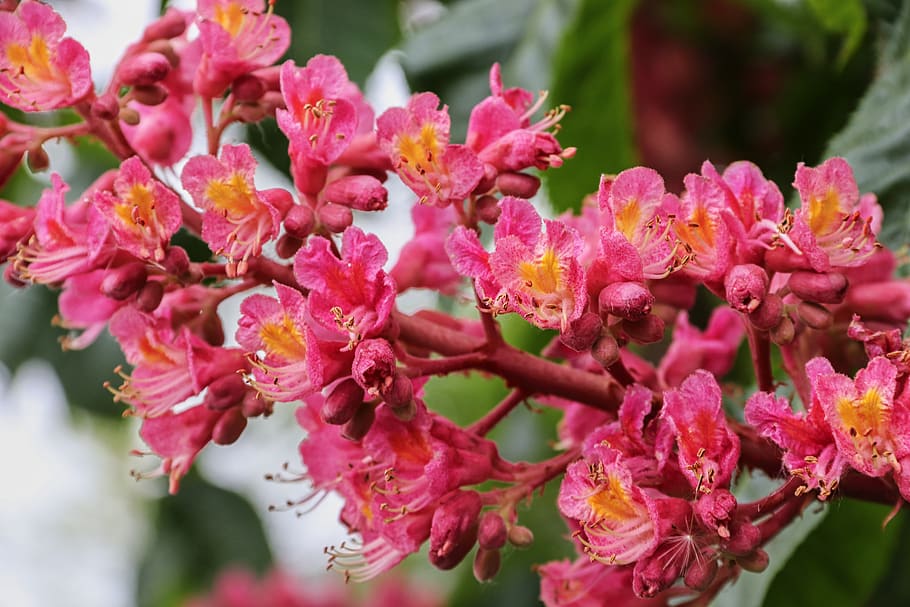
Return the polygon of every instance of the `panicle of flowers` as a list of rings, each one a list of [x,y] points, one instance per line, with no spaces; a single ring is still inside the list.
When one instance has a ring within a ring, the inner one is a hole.
[[[108,329],[130,368],[117,366],[120,384],[106,387],[142,421],[140,435],[159,462],[135,476],[167,476],[173,493],[203,448],[234,443],[250,421],[286,404],[297,407],[304,472],[271,476],[309,487],[286,507],[306,509],[332,491],[344,499],[339,518],[352,536],[324,550],[330,568],[357,582],[379,576],[428,543],[428,560],[446,570],[471,556],[477,581],[493,580],[509,551],[534,542],[518,508],[560,479],[557,503],[578,558],[540,565],[541,598],[548,607],[699,600],[703,605],[742,571],[761,571],[769,562],[763,547],[811,502],[846,495],[884,501],[910,500],[910,346],[901,333],[910,317],[910,283],[896,275],[897,257],[875,240],[883,215],[873,194],[862,194],[845,158],[796,167],[794,185],[802,206],[788,210],[781,190],[752,163],[704,164],[673,193],[653,168],[633,167],[595,182],[579,213],[548,219],[533,201],[540,185],[539,171],[557,169],[576,153],[557,138],[568,107],[543,108],[548,95],[504,86],[498,64],[490,69],[490,94],[472,109],[464,142],[454,141],[448,107],[435,94],[421,91],[378,117],[338,59],[327,55],[276,64],[289,46],[290,26],[264,0],[200,0],[194,10],[169,9],[125,50],[106,86],[92,89],[88,56],[50,5],[27,0],[0,15],[0,102],[27,112],[70,108],[77,119],[51,128],[0,118],[0,184],[23,165],[34,171],[48,169],[47,140],[93,137],[120,161],[77,195],[56,172],[34,206],[0,200],[0,256],[6,281],[18,287],[39,283],[60,291],[56,324],[66,330],[63,346],[82,349]],[[539,462],[508,462],[489,433],[518,406],[529,401],[562,411],[553,452]],[[432,378],[461,373],[496,375],[511,391],[471,424],[461,426],[436,411]],[[293,186],[264,189],[252,147],[223,141],[228,125],[274,120],[286,138]],[[391,204],[410,204],[414,231],[391,264],[385,243],[356,224],[362,213],[381,212]],[[438,310],[401,311],[397,295],[419,288],[476,303],[476,316],[461,317]],[[498,317],[515,313],[553,338],[539,354],[509,344]],[[779,480],[777,488],[754,502],[741,503],[735,483],[756,468]],[[741,355],[751,359],[756,389],[751,394],[724,379]],[[241,299],[238,326],[226,327],[219,308],[234,295]],[[206,151],[189,156],[195,112],[199,110]],[[390,200],[386,182],[393,175],[414,193],[409,201]],[[226,596],[247,601],[256,584],[241,579]],[[718,302],[709,316],[694,308],[702,288]],[[777,350],[783,371],[770,365]]]

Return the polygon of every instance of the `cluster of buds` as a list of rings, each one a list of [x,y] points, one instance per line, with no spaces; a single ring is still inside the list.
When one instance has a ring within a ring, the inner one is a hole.
[[[6,180],[25,157],[32,171],[48,168],[43,143],[52,138],[95,137],[121,161],[68,205],[68,184],[55,173],[34,208],[0,201],[0,256],[12,285],[43,284],[60,290],[59,319],[68,349],[83,349],[107,328],[132,368],[111,391],[142,423],[140,434],[162,465],[145,475],[169,475],[172,493],[206,444],[237,441],[251,418],[267,417],[276,406],[298,406],[303,474],[309,490],[292,508],[333,491],[345,499],[340,518],[354,538],[325,549],[330,567],[357,581],[376,577],[429,543],[429,561],[449,570],[474,552],[474,575],[482,582],[496,577],[504,551],[531,544],[534,533],[519,521],[518,507],[551,481],[562,478],[558,502],[579,559],[542,565],[542,599],[548,605],[605,605],[634,596],[664,601],[694,596],[707,601],[742,570],[761,571],[769,559],[762,547],[810,503],[840,493],[881,501],[910,499],[910,347],[899,332],[910,316],[910,284],[894,277],[896,257],[875,240],[883,216],[873,194],[860,195],[848,162],[834,157],[817,167],[797,166],[794,184],[802,206],[790,211],[780,190],[749,162],[735,162],[721,172],[709,162],[685,179],[682,194],[668,193],[658,172],[640,166],[603,179],[578,213],[545,220],[531,200],[541,184],[537,172],[556,168],[575,154],[555,137],[566,106],[539,113],[546,96],[503,86],[499,67],[490,70],[490,95],[473,107],[464,143],[452,143],[448,110],[433,93],[420,93],[377,116],[337,58],[318,54],[301,67],[290,61],[275,65],[289,45],[290,27],[261,0],[199,0],[196,11],[169,10],[126,50],[106,89],[93,91],[87,51],[64,35],[65,24],[49,6],[28,0],[0,14],[0,101],[25,112],[70,108],[82,120],[59,127],[38,127],[5,119],[0,126],[0,179]],[[507,462],[486,434],[529,398],[564,411],[556,453],[540,462]],[[423,388],[434,376],[473,371],[499,376],[512,391],[470,426],[462,427],[435,411]],[[255,178],[258,162],[247,144],[223,142],[227,125],[274,119],[286,137],[294,187],[260,189]],[[412,191],[414,234],[393,264],[382,241],[353,224],[361,212],[382,212],[390,203],[385,181],[394,175]],[[406,315],[395,305],[399,295],[417,287],[476,301],[477,317],[461,319],[432,309]],[[513,313],[556,336],[540,355],[519,350],[503,338],[497,317]],[[723,405],[721,384],[745,338],[751,353],[758,392]],[[752,469],[788,475],[772,493],[753,503],[739,503],[735,480]],[[688,320],[700,288],[719,301],[704,329]],[[210,254],[196,259],[173,241],[180,228],[206,245]],[[207,151],[191,155],[192,113],[200,108]],[[776,392],[770,353],[778,348],[792,389]],[[225,327],[218,306],[232,296],[242,298],[237,327]],[[636,344],[666,343],[660,357],[645,357]]]

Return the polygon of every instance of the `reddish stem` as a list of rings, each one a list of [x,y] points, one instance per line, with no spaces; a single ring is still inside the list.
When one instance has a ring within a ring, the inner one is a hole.
[[[754,502],[743,504],[738,507],[737,513],[745,516],[751,520],[760,517],[770,514],[783,503],[794,496],[797,488],[803,484],[801,479],[792,476],[788,481],[779,487],[773,492],[767,496]]]
[[[767,332],[759,331],[750,325],[747,328],[747,335],[758,388],[761,391],[771,392],[774,388],[774,380],[771,367],[770,352],[770,340]]]
[[[477,434],[479,436],[484,436],[513,410],[517,405],[525,400],[527,396],[522,390],[513,390],[499,403],[479,420],[467,428],[467,431]]]
[[[801,513],[803,509],[814,497],[812,494],[804,494],[798,497],[793,496],[786,500],[780,508],[770,517],[758,525],[761,532],[762,544],[766,543],[772,539],[781,531],[791,523],[795,517]]]
[[[403,372],[409,377],[419,377],[433,375],[442,375],[474,368],[480,365],[487,355],[482,352],[471,352],[466,354],[436,359],[426,359],[408,356],[405,362],[407,366]]]

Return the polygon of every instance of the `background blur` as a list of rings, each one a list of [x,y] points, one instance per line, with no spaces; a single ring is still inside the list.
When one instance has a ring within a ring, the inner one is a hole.
[[[597,186],[599,175],[644,163],[663,173],[672,191],[707,158],[719,166],[738,159],[751,159],[787,193],[797,162],[815,164],[828,155],[843,154],[853,163],[861,189],[878,193],[887,215],[884,239],[891,247],[907,243],[910,176],[910,11],[900,0],[463,0],[444,2],[425,0],[281,0],[274,9],[292,24],[293,40],[289,56],[302,65],[314,52],[337,54],[378,110],[404,102],[411,91],[433,90],[451,107],[454,142],[463,136],[471,107],[488,94],[487,73],[493,61],[501,62],[506,85],[550,91],[550,101],[572,105],[559,140],[566,146],[578,146],[578,156],[546,176],[546,198],[554,212],[575,207]],[[307,494],[305,485],[264,482],[265,473],[300,469],[295,448],[301,437],[290,408],[278,409],[269,422],[254,421],[234,447],[208,447],[176,496],[167,496],[163,481],[133,482],[128,470],[152,469],[155,464],[127,454],[139,447],[135,426],[101,386],[121,359],[116,345],[104,337],[83,353],[61,353],[51,319],[56,311],[55,294],[39,286],[20,291],[3,284],[0,297],[0,605],[76,607],[176,606],[207,590],[225,567],[240,567],[258,576],[278,567],[313,587],[341,583],[337,575],[325,581],[322,548],[345,538],[337,520],[338,502],[328,499],[304,516],[268,510]],[[910,605],[910,527],[902,514],[880,530],[888,508],[845,502],[809,516],[773,546],[772,571],[760,577],[747,574],[715,602],[721,605]],[[492,584],[475,584],[468,561],[451,574],[435,573],[419,555],[406,561],[405,574],[450,605],[536,605],[538,584],[532,565],[572,555],[554,504],[555,486],[522,517],[538,538],[531,550],[506,552],[502,572]],[[69,23],[69,34],[89,48],[96,83],[105,82],[120,51],[164,6],[155,0],[51,0]],[[506,392],[502,384],[480,378],[434,379],[426,401],[457,421],[470,422]],[[548,454],[557,417],[543,408],[517,411],[495,435],[506,457],[538,460]],[[77,192],[114,163],[102,149],[83,145],[53,150],[53,165]],[[229,136],[249,139],[273,168],[262,168],[263,178],[283,183],[288,161],[286,143],[272,122]],[[390,209],[365,226],[399,243],[409,235],[410,192],[392,189]],[[49,177],[22,169],[0,194],[0,198],[33,205]],[[548,340],[542,333],[506,318],[508,338],[532,350]],[[729,379],[749,387],[749,373],[738,368]],[[761,479],[752,479],[740,491],[761,490]],[[419,297],[407,305],[435,304]]]

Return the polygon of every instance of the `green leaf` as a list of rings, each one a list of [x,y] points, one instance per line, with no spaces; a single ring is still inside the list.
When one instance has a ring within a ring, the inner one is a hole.
[[[901,528],[905,523],[904,517],[899,517],[882,530],[882,523],[889,513],[890,507],[846,499],[831,503],[829,513],[825,519],[799,547],[793,554],[788,565],[773,579],[763,604],[772,607],[805,607],[811,605],[863,605],[886,571],[897,546]]]
[[[160,500],[152,543],[146,554],[140,569],[137,593],[139,607],[166,607],[182,605],[188,595],[207,591],[218,573],[225,568],[235,565],[261,574],[267,571],[272,561],[270,552],[260,520],[248,502],[238,495],[211,485],[197,474],[192,472],[182,480],[178,495],[164,497]]]
[[[563,145],[577,147],[578,154],[558,170],[547,172],[547,187],[554,209],[558,211],[579,207],[584,195],[596,191],[601,173],[617,172],[635,164],[637,155],[633,134],[630,92],[629,27],[632,10],[637,3],[633,0],[618,0],[611,2],[584,0],[579,8],[575,19],[565,32],[554,62],[553,100],[572,106],[572,111],[563,119],[560,141]]]
[[[808,4],[811,9],[824,28],[830,32],[844,35],[845,38],[838,59],[838,64],[843,66],[858,48],[866,31],[867,25],[866,12],[861,0],[808,0]]]
[[[847,158],[854,170],[861,191],[876,193],[885,211],[886,218],[880,239],[888,246],[898,246],[910,240],[910,214],[906,213],[910,199],[910,140],[910,3],[904,3],[899,16],[890,27],[890,34],[885,41],[877,76],[845,128],[832,139],[826,151],[826,156],[840,155]]]

